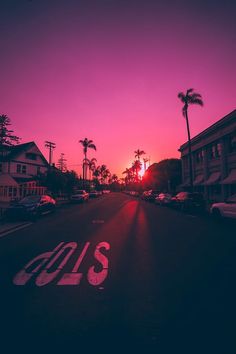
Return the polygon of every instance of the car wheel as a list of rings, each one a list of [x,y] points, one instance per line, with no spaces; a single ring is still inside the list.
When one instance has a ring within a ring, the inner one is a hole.
[[[38,217],[39,219],[40,213],[39,211],[35,211],[33,212],[32,213],[30,219],[33,221],[37,221]]]
[[[220,210],[216,208],[215,207],[212,211],[212,216],[215,217],[213,218],[218,220],[221,219],[222,217]]]

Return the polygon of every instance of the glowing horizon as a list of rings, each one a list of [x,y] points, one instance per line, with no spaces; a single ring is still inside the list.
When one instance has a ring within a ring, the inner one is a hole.
[[[180,157],[178,149],[187,139],[186,126],[181,112],[182,106],[177,97],[177,93],[191,87],[203,95],[204,107],[190,107],[189,114],[192,137],[235,109],[235,41],[236,25],[234,16],[236,7],[234,2],[229,1],[227,7],[216,1],[213,7],[210,0],[195,2],[181,0],[177,5],[174,1],[104,0],[73,1],[69,3],[62,0],[22,2],[14,0],[0,2],[0,14],[2,27],[1,46],[1,101],[0,112],[8,115],[11,119],[14,132],[22,138],[22,142],[35,141],[47,159],[48,153],[44,146],[45,139],[56,143],[54,163],[63,151],[67,160],[68,169],[73,169],[80,174],[83,155],[82,149],[78,141],[87,137],[93,140],[98,151],[88,151],[88,157],[97,159],[99,165],[104,164],[121,178],[122,173],[134,158],[134,151],[139,148],[144,150],[153,163],[165,158]]]

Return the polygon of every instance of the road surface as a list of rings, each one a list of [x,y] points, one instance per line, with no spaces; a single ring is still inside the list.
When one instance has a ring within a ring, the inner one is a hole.
[[[235,223],[218,223],[204,216],[196,216],[157,206],[120,193],[112,193],[84,204],[64,206],[57,210],[55,214],[46,216],[22,229],[6,235],[0,239],[1,328],[2,346],[6,345],[8,353],[27,346],[33,350],[41,347],[48,352],[51,345],[53,351],[63,348],[84,352],[110,353],[121,350],[132,353],[139,349],[146,352],[175,353],[236,353],[235,333],[236,325],[235,316],[236,234]]]

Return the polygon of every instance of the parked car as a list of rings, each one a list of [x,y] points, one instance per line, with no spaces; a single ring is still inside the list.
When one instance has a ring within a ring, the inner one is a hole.
[[[89,198],[96,198],[100,196],[101,195],[98,191],[94,190],[94,191],[89,192]]]
[[[15,202],[14,201],[6,211],[6,217],[11,218],[15,218],[26,219],[30,218],[34,219],[44,214],[46,214],[54,211],[55,210],[56,202],[51,196],[47,195],[31,195],[25,197],[19,201]]]
[[[129,194],[132,196],[138,197],[139,196],[139,192],[135,191],[129,191]]]
[[[72,194],[70,198],[71,202],[77,203],[75,202],[81,202],[88,201],[89,197],[89,194],[84,190],[80,190],[76,191],[73,195]]]
[[[110,192],[110,190],[103,190],[103,192],[102,190],[103,194],[109,194]]]
[[[199,211],[204,211],[205,209],[205,201],[203,196],[201,193],[193,192],[195,193],[185,192],[180,192],[175,196],[171,198],[171,202],[170,204],[174,207],[178,208],[184,211],[186,210],[190,210],[194,211],[198,210]]]
[[[223,217],[226,218],[231,218],[236,219],[236,194],[235,194],[231,196],[224,202],[215,203],[211,206],[210,211],[210,212],[214,217],[219,218]]]
[[[153,202],[154,200],[155,202],[156,197],[159,195],[160,191],[152,190],[147,191],[143,192],[142,196],[140,197],[144,200]]]
[[[172,195],[168,193],[161,193],[156,197],[155,202],[155,203],[162,206],[166,205],[170,205],[172,197]]]

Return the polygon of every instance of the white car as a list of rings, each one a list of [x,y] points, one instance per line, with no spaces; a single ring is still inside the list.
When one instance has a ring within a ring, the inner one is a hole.
[[[89,197],[89,194],[84,190],[80,190],[76,191],[72,196],[71,194],[71,202],[79,202],[88,201]]]
[[[214,216],[219,218],[222,217],[228,218],[232,218],[236,219],[236,194],[235,194],[231,196],[224,202],[215,203],[211,206],[210,213]]]

